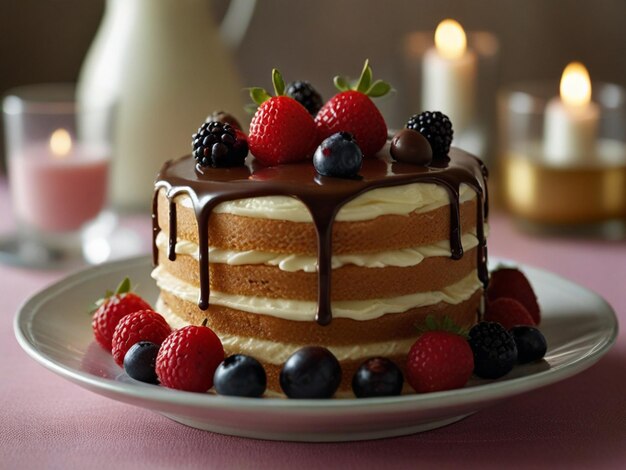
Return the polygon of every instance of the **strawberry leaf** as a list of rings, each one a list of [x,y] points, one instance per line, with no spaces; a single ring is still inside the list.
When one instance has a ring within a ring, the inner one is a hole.
[[[430,314],[426,318],[422,324],[416,323],[415,326],[419,333],[424,333],[430,331],[444,331],[468,338],[468,330],[462,328],[455,323],[452,318],[446,315],[441,319],[437,319],[434,315]]]
[[[372,71],[369,65],[369,61],[370,60],[366,59],[364,66],[359,79],[356,86],[356,91],[364,93],[369,89],[372,78]]]
[[[336,88],[341,91],[346,91],[350,90],[350,85],[346,79],[344,78],[346,77],[339,76],[335,76],[333,80]]]
[[[387,83],[381,80],[376,80],[369,88],[365,93],[368,96],[373,98],[376,97],[380,97],[386,95],[391,90],[391,86]]]
[[[285,84],[281,74],[277,69],[273,69],[272,72],[272,80],[276,96],[280,96],[284,95],[285,88]]]
[[[117,295],[125,294],[131,291],[131,284],[130,280],[127,276],[119,285],[116,290],[115,293]]]
[[[255,103],[250,103],[244,106],[244,108],[245,112],[249,114],[254,115],[258,109],[258,105]]]
[[[269,94],[264,88],[254,87],[249,89],[251,100],[259,106],[263,103],[271,98]]]

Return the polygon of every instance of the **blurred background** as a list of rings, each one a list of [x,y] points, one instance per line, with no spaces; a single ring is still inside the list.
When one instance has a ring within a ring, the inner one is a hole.
[[[392,83],[399,93],[382,107],[390,126],[400,126],[410,109],[404,109],[405,99],[397,99],[407,88],[403,59],[404,34],[414,31],[433,31],[442,19],[452,16],[468,30],[491,31],[500,40],[499,85],[532,78],[554,80],[556,94],[559,77],[565,65],[572,60],[582,61],[589,70],[592,80],[616,82],[626,87],[626,30],[624,23],[626,4],[623,0],[562,0],[548,2],[544,0],[480,0],[471,2],[450,0],[429,1],[319,0],[314,2],[277,0],[259,0],[248,30],[233,56],[244,86],[270,86],[270,69],[277,66],[288,79],[309,79],[326,98],[333,93],[332,78],[335,74],[358,74],[364,58],[369,57],[376,76]],[[44,82],[76,81],[82,62],[99,25],[105,8],[105,0],[5,0],[0,3],[0,30],[5,38],[0,43],[0,93],[16,85]],[[221,18],[228,4],[228,0],[206,0],[206,8],[213,11],[216,19]]]
[[[477,108],[489,109],[489,146],[481,152],[495,171],[503,157],[495,147],[498,125],[504,121],[495,112],[498,89],[525,81],[545,81],[548,85],[548,97],[557,95],[560,75],[569,61],[580,61],[587,67],[593,83],[610,82],[626,88],[626,27],[626,2],[622,0],[562,0],[558,1],[532,0],[427,1],[321,0],[313,2],[277,0],[258,0],[248,27],[238,45],[230,48],[215,35],[213,40],[193,50],[167,50],[172,43],[162,28],[165,23],[147,9],[148,0],[6,0],[0,3],[0,28],[5,38],[0,43],[0,91],[3,95],[12,87],[34,83],[78,81],[83,62],[106,11],[122,8],[129,10],[116,19],[116,27],[130,35],[135,30],[143,30],[143,44],[135,44],[134,69],[128,80],[135,80],[135,90],[165,88],[194,90],[204,88],[219,95],[225,82],[234,82],[242,103],[248,102],[244,86],[271,87],[270,72],[273,67],[280,68],[287,81],[305,79],[313,83],[325,99],[335,94],[331,78],[339,73],[357,77],[365,58],[369,58],[376,77],[390,82],[397,92],[377,103],[391,128],[401,127],[409,116],[418,112],[415,97],[420,94],[420,84],[415,82],[406,48],[408,34],[421,31],[430,37],[441,20],[454,17],[467,30],[470,47],[472,31],[490,32],[499,44],[499,50],[490,65],[488,80],[482,79],[480,70],[477,81],[487,83],[489,96],[478,95]],[[174,104],[164,99],[159,105],[144,109],[146,114],[163,116],[164,128],[153,125],[135,131],[136,122],[118,123],[138,145],[126,153],[140,153],[151,140],[150,132],[162,135],[172,129],[172,145],[160,144],[160,150],[170,158],[188,151],[187,140],[196,126],[185,124],[181,139],[174,138],[174,126],[186,117],[199,124],[201,117],[183,109],[173,110]],[[591,217],[555,219],[558,224],[626,216],[626,164],[623,157],[618,171],[598,173],[591,183],[602,194],[610,192],[609,198],[591,202]],[[532,193],[541,199],[514,201],[526,206],[515,209],[522,218],[541,212],[537,207],[547,194],[543,185],[552,186],[555,177],[531,167],[525,170],[530,177],[520,183],[523,194]],[[165,6],[159,14],[168,15],[190,3],[205,11],[219,24],[229,6],[229,0],[150,0]],[[555,194],[556,199],[570,197],[573,188],[588,181],[568,177],[564,190]],[[617,137],[626,146],[625,116],[610,121]],[[203,25],[188,21],[177,34],[186,36]],[[149,195],[151,176],[137,188],[138,194]],[[625,96],[612,94],[611,98],[623,114]],[[218,108],[199,95],[205,115]],[[137,68],[144,57],[136,51],[146,48],[145,59],[151,68]],[[229,79],[225,78],[224,56],[233,69]],[[4,162],[5,147],[0,129],[0,162]],[[558,205],[545,216],[549,219],[563,207]],[[162,56],[176,59],[155,66]],[[246,120],[242,110],[227,109]],[[607,178],[612,180],[609,192],[604,185]],[[113,185],[118,179],[113,161]],[[542,126],[543,115],[533,125]],[[131,12],[140,3],[145,8]],[[185,60],[191,67],[179,66]],[[602,129],[599,138],[607,137]],[[154,175],[152,167],[145,172]]]

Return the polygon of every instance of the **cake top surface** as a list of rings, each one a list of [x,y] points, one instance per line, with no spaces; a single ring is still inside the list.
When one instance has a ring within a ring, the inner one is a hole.
[[[358,178],[336,178],[319,175],[310,161],[266,167],[260,164],[253,158],[248,158],[245,166],[225,168],[201,167],[189,156],[167,162],[157,177],[157,187],[167,187],[169,197],[185,194],[190,196],[196,208],[209,204],[213,206],[224,201],[242,198],[279,195],[294,197],[301,200],[310,209],[319,210],[331,203],[336,210],[355,197],[369,190],[413,183],[427,183],[440,185],[457,193],[461,184],[466,184],[477,192],[483,193],[486,168],[479,159],[459,149],[451,149],[448,159],[434,161],[428,167],[393,161],[386,146],[376,157],[364,159]]]

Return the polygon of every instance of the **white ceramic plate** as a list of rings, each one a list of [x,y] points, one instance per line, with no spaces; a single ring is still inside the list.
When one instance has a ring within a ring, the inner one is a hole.
[[[129,378],[93,340],[88,306],[106,290],[128,275],[138,286],[138,294],[153,302],[159,294],[150,276],[151,266],[147,256],[109,263],[71,275],[31,297],[17,313],[14,326],[17,339],[26,352],[45,367],[85,388],[113,399],[151,409],[187,425],[224,434],[275,440],[306,441],[339,441],[369,439],[404,435],[431,429],[454,422],[496,401],[562,380],[586,369],[607,352],[617,336],[617,320],[611,307],[595,293],[551,273],[530,267],[522,267],[536,290],[543,312],[541,328],[548,341],[548,352],[543,362],[517,367],[506,377],[496,381],[474,380],[463,389],[426,394],[372,399],[296,400],[274,398],[252,399],[183,392],[137,382]]]

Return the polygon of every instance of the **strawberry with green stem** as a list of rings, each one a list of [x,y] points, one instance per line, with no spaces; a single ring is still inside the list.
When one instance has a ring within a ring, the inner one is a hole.
[[[406,374],[407,382],[419,393],[447,390],[463,387],[469,379],[474,369],[474,356],[466,337],[466,333],[453,323],[447,315],[441,322],[437,322],[433,316],[429,315],[426,319],[424,328],[419,328],[421,335],[412,346],[407,357]]]
[[[272,96],[262,88],[250,88],[250,97],[258,107],[251,121],[248,142],[250,151],[260,163],[269,166],[306,160],[311,157],[317,143],[317,136],[315,124],[307,109],[294,99],[285,95],[285,84],[281,75],[277,69],[272,70],[272,80],[276,96]]]
[[[135,293],[131,291],[131,283],[129,278],[125,278],[117,288],[115,292],[107,291],[104,298],[97,301],[95,305],[96,308],[93,316],[92,325],[96,341],[105,349],[110,352],[112,348],[112,340],[115,329],[120,320],[127,315],[140,310],[151,310],[151,306]]]
[[[323,106],[315,118],[318,134],[318,140],[321,141],[338,132],[348,132],[352,134],[363,153],[365,157],[374,156],[385,144],[387,137],[387,127],[383,117],[371,98],[385,96],[391,89],[391,85],[381,80],[372,81],[372,69],[366,59],[360,78],[355,84],[351,84],[344,77],[338,76],[334,78],[335,86],[341,91]]]

